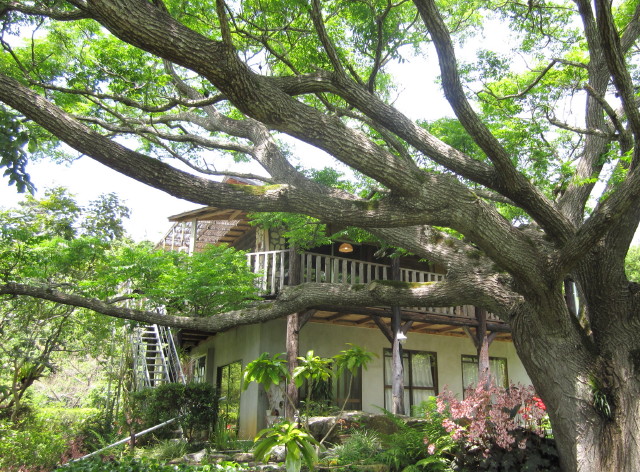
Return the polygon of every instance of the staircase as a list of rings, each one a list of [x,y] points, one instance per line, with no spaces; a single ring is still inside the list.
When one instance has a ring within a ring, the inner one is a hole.
[[[157,386],[161,384],[178,382],[187,383],[178,357],[177,351],[170,328],[154,324],[135,327],[132,337],[134,382],[136,390]]]

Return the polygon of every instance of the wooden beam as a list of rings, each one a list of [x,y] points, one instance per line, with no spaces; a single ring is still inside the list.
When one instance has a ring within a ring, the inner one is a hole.
[[[331,321],[342,318],[342,317],[346,316],[347,313],[338,312],[333,315],[331,315],[325,318],[323,318],[324,320]]]
[[[444,333],[455,330],[461,328],[457,326],[449,326],[449,327],[433,330],[433,332],[438,333]]]
[[[421,322],[462,327],[466,326],[474,328],[478,326],[478,321],[471,318],[465,318],[434,314],[409,312],[403,311],[401,316],[403,320],[411,320]],[[362,307],[342,307],[339,315],[331,315],[337,318],[349,314],[357,314],[371,316],[377,316],[385,318],[391,318],[391,311],[387,309],[383,309]],[[494,332],[511,333],[510,327],[505,323],[487,323],[487,329]],[[315,306],[314,308],[321,311],[336,312],[336,306]]]
[[[299,329],[301,329],[313,316],[317,311],[317,310],[310,309],[310,310],[303,311],[299,317]]]
[[[371,318],[385,336],[391,344],[392,342],[393,344],[393,334],[390,327],[379,318],[381,317],[376,316],[372,316]]]
[[[478,342],[475,334],[471,332],[470,328],[467,326],[463,326],[463,330],[468,336],[471,340],[473,344],[476,349],[478,348]]]
[[[413,320],[408,320],[402,325],[401,330],[405,335],[407,334],[414,322]]]

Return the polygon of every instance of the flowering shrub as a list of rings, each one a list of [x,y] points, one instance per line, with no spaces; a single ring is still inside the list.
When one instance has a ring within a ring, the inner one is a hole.
[[[466,399],[460,401],[447,389],[438,397],[437,404],[439,413],[445,413],[449,416],[443,420],[443,425],[455,441],[463,441],[469,444],[479,446],[487,453],[494,444],[507,450],[511,449],[516,441],[515,430],[527,429],[534,432],[540,436],[544,436],[543,420],[546,416],[545,407],[540,398],[536,396],[532,387],[519,386],[512,385],[506,389],[492,385],[486,389],[483,382],[479,382],[477,388],[468,390]],[[525,440],[519,440],[518,445],[522,450],[525,446]]]

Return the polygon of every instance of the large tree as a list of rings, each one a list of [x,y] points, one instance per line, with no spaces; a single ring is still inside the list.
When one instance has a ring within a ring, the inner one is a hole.
[[[49,153],[60,142],[128,176],[195,203],[250,210],[296,212],[327,222],[364,229],[390,244],[446,266],[447,278],[440,283],[406,287],[371,284],[367,290],[307,285],[292,287],[260,310],[241,310],[209,318],[164,317],[164,323],[212,330],[284,316],[317,305],[476,305],[495,313],[510,324],[517,351],[549,411],[564,470],[637,470],[640,458],[640,320],[638,285],[627,280],[623,262],[640,218],[640,163],[637,56],[640,31],[640,6],[636,1],[582,0],[479,1],[429,0],[265,0],[184,2],[176,0],[2,0],[3,52],[0,80],[0,101],[4,102],[2,162],[15,182],[25,185],[25,145],[34,153]],[[414,122],[393,107],[394,90],[387,68],[414,50],[419,54],[434,46],[443,91],[456,118],[432,123]],[[277,139],[281,133],[315,146],[356,172],[370,191],[360,194],[319,184],[291,163],[292,153]],[[64,290],[7,279],[0,287],[0,294],[32,296],[90,308],[114,316],[157,321],[152,313],[130,310]],[[215,160],[221,153],[254,160],[265,172],[263,188],[255,189],[215,182]],[[480,49],[475,64],[461,64],[455,57],[461,41],[471,42],[483,23],[512,32],[513,52],[508,56]],[[34,32],[28,47],[18,47],[8,34]],[[172,160],[191,167],[189,174],[172,165]],[[582,302],[576,310],[574,289]]]

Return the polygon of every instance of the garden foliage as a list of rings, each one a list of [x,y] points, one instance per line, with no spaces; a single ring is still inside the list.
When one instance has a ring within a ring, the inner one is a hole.
[[[179,417],[179,422],[188,441],[192,441],[201,437],[207,439],[217,421],[218,409],[218,395],[215,388],[210,384],[193,382],[188,384],[176,383],[163,384],[151,389],[146,389],[133,393],[134,413],[134,421],[140,425],[136,430],[143,430],[174,418]],[[168,429],[173,428],[169,424]]]
[[[493,444],[508,450],[516,444],[516,436],[512,433],[524,427],[542,436],[545,434],[543,419],[547,416],[543,405],[535,395],[535,391],[530,387],[512,385],[506,389],[493,385],[487,388],[481,380],[475,389],[468,389],[465,400],[458,400],[452,392],[446,389],[438,398],[438,411],[449,415],[451,419],[444,419],[443,426],[451,433],[454,440],[462,439],[469,443],[488,450]],[[523,443],[518,443],[517,447],[523,447]]]
[[[0,470],[4,472],[31,472],[49,470],[62,461],[79,456],[86,452],[86,442],[91,441],[92,431],[99,427],[101,418],[99,410],[91,409],[40,408],[31,413],[16,423],[6,420],[0,420]]]
[[[549,472],[559,470],[558,455],[554,440],[548,437],[549,424],[545,405],[531,387],[512,385],[506,389],[492,385],[486,388],[483,381],[474,389],[468,389],[465,400],[459,400],[447,389],[437,399],[437,407],[439,412],[446,415],[442,422],[443,427],[448,431],[456,445],[450,450],[454,457],[455,470],[467,472],[487,470],[508,472],[541,471]]]
[[[103,461],[99,459],[92,459],[74,463],[56,469],[56,472],[236,472],[249,471],[249,469],[233,462],[225,462],[218,464],[208,464],[197,466],[182,464],[172,465],[151,459],[126,457],[122,459],[113,461]]]

